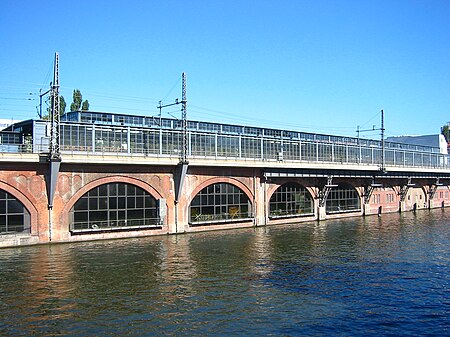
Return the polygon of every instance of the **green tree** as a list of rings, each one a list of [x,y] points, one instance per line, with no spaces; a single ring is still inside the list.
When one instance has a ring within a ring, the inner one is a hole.
[[[66,106],[66,102],[63,96],[60,96],[60,115],[63,115],[65,112]]]
[[[88,100],[85,100],[82,104],[82,111],[89,111],[89,104]]]
[[[450,133],[449,124],[447,124],[441,127],[441,132],[444,136],[447,142],[449,142],[450,140]]]
[[[59,114],[62,115],[65,113],[66,106],[66,102],[63,96],[59,96],[60,103],[60,107]],[[53,99],[50,95],[49,101],[50,103],[48,107],[47,108],[47,115],[43,116],[42,118],[45,120],[49,120],[50,118],[51,111],[52,107],[52,101]]]
[[[73,101],[71,104],[70,109],[71,113],[73,111],[79,111],[81,107],[82,101],[82,95],[79,89],[74,89],[73,94]]]
[[[70,111],[79,111],[81,110],[85,111],[89,110],[89,103],[86,99],[83,103],[82,96],[82,95],[79,89],[75,89],[73,92],[73,102],[72,102],[70,107]]]

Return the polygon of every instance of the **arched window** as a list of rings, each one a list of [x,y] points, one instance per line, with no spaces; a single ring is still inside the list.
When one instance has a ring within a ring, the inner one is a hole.
[[[348,184],[340,184],[329,192],[326,202],[326,213],[336,213],[345,212],[360,211],[361,207],[360,198],[357,192],[354,187]]]
[[[218,183],[206,187],[199,192],[192,201],[190,207],[190,223],[193,225],[203,224],[206,222],[217,222],[249,219],[253,219],[251,204],[245,193],[237,187],[228,183]]]
[[[160,227],[160,219],[158,215],[157,200],[152,196],[141,188],[134,185],[123,183],[109,183],[96,187],[85,194],[75,203],[70,212],[70,228],[72,232],[81,232],[128,229],[135,228]]]
[[[293,183],[288,183],[279,187],[273,194],[270,199],[269,205],[270,211],[269,217],[272,218],[296,216],[301,216],[314,214],[313,205],[313,201],[309,192],[301,185]]]
[[[0,190],[0,234],[9,233],[30,232],[30,214],[23,204],[13,196],[4,190]]]

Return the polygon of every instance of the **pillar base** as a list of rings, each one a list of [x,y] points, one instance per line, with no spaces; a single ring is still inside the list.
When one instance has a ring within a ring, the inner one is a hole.
[[[324,220],[326,220],[327,216],[326,215],[326,207],[324,206],[322,207],[318,207],[318,219],[319,221]]]
[[[371,214],[370,213],[370,205],[365,203],[364,205],[363,203],[363,216]]]
[[[406,210],[406,205],[405,201],[400,201],[399,211],[401,212],[405,212]]]

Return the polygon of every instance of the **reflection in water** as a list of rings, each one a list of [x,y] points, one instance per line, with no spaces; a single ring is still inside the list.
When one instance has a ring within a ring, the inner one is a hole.
[[[2,274],[0,278],[1,292],[6,295],[2,301],[2,313],[4,308],[5,310],[2,316],[5,322],[14,321],[24,321],[28,323],[24,332],[33,336],[39,329],[43,332],[50,331],[51,327],[47,327],[47,323],[52,320],[63,320],[69,318],[74,307],[74,302],[59,300],[63,298],[69,298],[73,290],[71,282],[72,271],[70,263],[63,263],[59,261],[62,246],[39,246],[40,247],[5,250],[2,257],[7,259],[5,262],[2,258]],[[63,326],[59,326],[51,333],[66,334]],[[29,256],[30,249],[33,250],[33,255]]]
[[[0,335],[56,336],[61,335],[134,335],[324,335],[337,332],[343,335],[414,334],[445,334],[450,328],[450,291],[449,212],[436,210],[411,213],[258,228],[184,235],[7,249],[0,250]]]

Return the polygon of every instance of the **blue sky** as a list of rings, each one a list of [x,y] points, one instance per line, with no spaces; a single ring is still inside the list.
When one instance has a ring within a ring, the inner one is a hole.
[[[0,0],[0,119],[35,119],[40,88],[48,90],[54,54],[60,52],[60,92],[71,105],[73,89],[78,88],[90,103],[91,110],[149,115],[157,115],[159,99],[168,104],[181,97],[181,72],[187,73],[188,119],[282,128],[312,132],[355,136],[358,124],[364,129],[380,126],[380,109],[385,111],[386,136],[438,133],[442,125],[450,121],[450,0],[333,1],[271,0],[113,1],[50,1]],[[180,116],[179,106],[163,110],[163,116]],[[380,132],[369,132],[364,136],[378,138]]]

